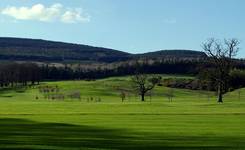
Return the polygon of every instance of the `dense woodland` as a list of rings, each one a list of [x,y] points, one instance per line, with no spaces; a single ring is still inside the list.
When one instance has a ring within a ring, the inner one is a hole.
[[[45,81],[49,80],[53,81],[58,80],[92,80],[114,76],[119,76],[132,75],[138,72],[148,74],[173,74],[190,75],[194,75],[199,78],[203,78],[203,76],[207,76],[206,73],[212,73],[210,72],[205,72],[212,68],[212,67],[203,62],[204,60],[200,61],[194,60],[185,60],[171,59],[173,60],[149,61],[141,61],[131,61],[116,63],[100,65],[95,64],[89,66],[69,64],[61,66],[45,64],[29,63],[2,63],[0,66],[0,83],[1,87],[5,87],[19,85],[37,84],[41,81]],[[182,88],[214,90],[212,84],[213,83],[202,83],[195,80],[179,80],[176,83],[176,78],[168,81],[163,81],[166,86]],[[237,88],[241,86],[245,86],[244,71],[240,71],[245,69],[245,62],[241,60],[237,60],[235,65],[236,71],[231,72],[233,75],[232,82],[234,88]]]
[[[43,80],[41,73],[41,69],[37,64],[29,63],[20,64],[16,63],[2,63],[0,66],[0,86],[3,87],[12,87],[21,85],[22,86],[26,86],[30,84],[39,84],[42,78]]]
[[[196,61],[166,61],[162,62],[160,61],[148,62],[135,61],[131,62],[126,62],[118,64],[118,63],[99,65],[92,66],[84,68],[82,67],[84,66],[76,65],[65,65],[62,67],[57,67],[54,65],[50,66],[48,65],[44,65],[40,68],[42,69],[44,74],[43,75],[45,79],[54,80],[58,80],[81,79],[96,79],[114,76],[118,76],[131,75],[135,74],[135,72],[140,72],[148,74],[193,74],[191,75],[197,74],[198,70],[198,66],[200,63]]]

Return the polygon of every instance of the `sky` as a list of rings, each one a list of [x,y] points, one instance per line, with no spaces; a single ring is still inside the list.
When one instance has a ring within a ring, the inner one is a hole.
[[[240,51],[238,57],[245,58],[245,1],[243,0],[1,0],[0,7],[0,37],[15,37],[41,39],[68,42],[111,48],[132,53],[142,53],[152,51],[168,49],[181,49],[202,50],[201,44],[209,38],[216,38],[221,39],[228,38],[236,38],[240,40]]]

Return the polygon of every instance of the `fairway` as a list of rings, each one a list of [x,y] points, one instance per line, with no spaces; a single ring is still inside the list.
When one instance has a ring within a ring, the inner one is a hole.
[[[173,102],[169,102],[164,95],[169,89],[159,85],[152,93],[152,97],[146,97],[146,102],[141,102],[139,96],[132,94],[122,103],[118,87],[127,89],[131,88],[128,77],[117,77],[93,81],[71,81],[49,82],[41,83],[41,86],[56,86],[60,88],[60,93],[69,93],[72,91],[79,91],[81,94],[81,99],[69,99],[59,100],[45,99],[45,95],[39,92],[38,87],[32,87],[25,89],[2,89],[0,92],[0,149],[54,149],[58,150],[63,149],[69,150],[76,149],[103,149],[127,150],[144,149],[150,150],[153,149],[187,149],[203,149],[207,150],[228,149],[232,150],[237,149],[245,149],[245,89],[241,90],[240,100],[238,97],[238,91],[234,91],[225,95],[224,104],[218,104],[212,92],[195,91],[180,89],[174,89],[174,95]],[[165,79],[173,76],[164,76]]]

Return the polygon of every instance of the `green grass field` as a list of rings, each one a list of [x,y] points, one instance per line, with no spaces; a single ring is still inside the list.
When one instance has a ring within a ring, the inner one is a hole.
[[[129,77],[122,77],[120,78],[111,78],[95,81],[75,81],[53,82],[42,83],[42,85],[56,85],[61,88],[61,92],[66,93],[73,90],[79,90],[81,93],[81,100],[73,100],[69,99],[61,100],[49,100],[44,98],[44,95],[39,92],[38,88],[20,89],[2,89],[0,92],[0,149],[65,149],[69,150],[78,149],[103,149],[128,150],[145,149],[149,150],[156,149],[199,149],[206,150],[228,149],[232,150],[241,149],[245,149],[245,89],[241,89],[241,95],[239,100],[237,91],[229,93],[225,96],[224,104],[218,104],[215,99],[214,93],[179,89],[174,89],[174,98],[172,103],[164,95],[169,89],[165,87],[157,87],[153,92],[152,98],[148,97],[146,102],[141,102],[138,96],[132,95],[124,102],[121,101],[119,92],[115,89],[119,87],[130,89]],[[94,99],[100,98],[101,102],[87,100],[91,97]],[[208,95],[212,96],[208,100]]]

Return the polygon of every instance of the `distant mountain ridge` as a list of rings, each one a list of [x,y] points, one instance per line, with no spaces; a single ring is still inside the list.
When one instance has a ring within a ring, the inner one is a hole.
[[[192,59],[197,58],[201,58],[206,57],[206,54],[203,52],[192,50],[181,50],[175,49],[177,50],[172,49],[174,50],[163,50],[152,52],[150,52],[142,54],[138,54],[138,56],[142,57],[155,58],[174,58],[172,57],[177,58],[190,58],[188,59],[194,58]]]
[[[0,38],[0,60],[23,61],[48,61],[53,62],[72,61],[79,62],[83,61],[92,62],[114,62],[123,61],[142,58],[165,58],[169,57],[178,58],[192,58],[203,57],[206,55],[202,52],[187,50],[167,50],[152,52],[141,54],[132,54],[117,50],[100,47],[95,47],[86,45],[78,44],[74,44],[61,42],[57,42],[38,39],[13,38],[6,38],[2,37],[4,38]]]

